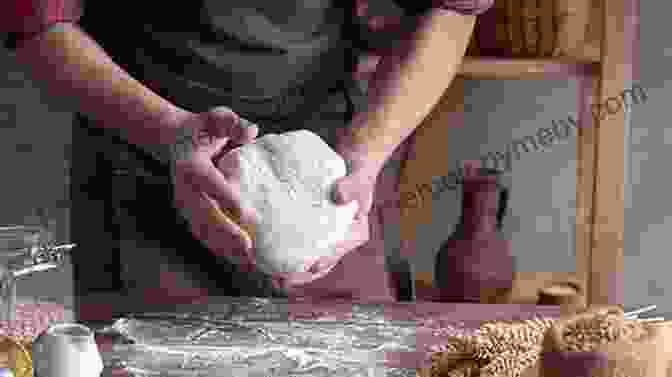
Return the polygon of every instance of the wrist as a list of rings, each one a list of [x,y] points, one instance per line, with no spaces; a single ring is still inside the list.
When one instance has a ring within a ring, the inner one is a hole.
[[[379,137],[372,133],[370,126],[360,119],[354,119],[349,127],[342,129],[337,138],[336,147],[337,152],[352,163],[358,165],[382,166],[397,146],[390,148],[389,142],[386,142],[382,135]]]
[[[185,142],[185,138],[190,143],[193,136],[191,130],[186,129],[187,119],[194,114],[176,106],[171,105],[161,112],[148,120],[148,123],[152,124],[153,131],[156,135],[151,142],[147,143],[142,147],[155,158],[165,164],[172,165],[176,158],[176,146],[180,145]]]
[[[345,160],[348,173],[359,170],[376,171],[380,170],[385,163],[386,159],[384,154],[376,154],[375,151],[371,151],[365,144],[353,144],[352,142],[341,139],[335,148],[335,151]]]
[[[156,131],[158,136],[155,144],[162,145],[172,145],[178,141],[188,118],[195,114],[176,106],[172,105],[167,107],[160,113],[156,117],[153,122],[156,126]]]

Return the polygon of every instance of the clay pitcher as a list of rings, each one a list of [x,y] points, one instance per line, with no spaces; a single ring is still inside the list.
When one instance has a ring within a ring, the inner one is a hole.
[[[459,302],[492,303],[500,301],[512,288],[515,270],[515,261],[510,251],[509,241],[503,238],[501,231],[503,219],[507,210],[509,189],[499,184],[501,172],[495,169],[476,168],[465,170],[461,184],[463,189],[461,218],[450,238],[442,244],[436,259],[434,278],[441,301]]]

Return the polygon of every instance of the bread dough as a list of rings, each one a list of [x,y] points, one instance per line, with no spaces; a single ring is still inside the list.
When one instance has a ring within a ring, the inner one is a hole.
[[[269,274],[305,272],[318,258],[333,255],[335,243],[345,240],[359,205],[355,201],[339,207],[331,201],[332,185],[337,179],[346,175],[346,162],[317,135],[307,130],[299,130],[281,134],[268,134],[233,150],[220,160],[219,167],[223,169],[222,159],[237,158],[240,170],[240,192],[243,206],[254,208],[259,216],[259,223],[255,225],[254,245],[258,269]]]

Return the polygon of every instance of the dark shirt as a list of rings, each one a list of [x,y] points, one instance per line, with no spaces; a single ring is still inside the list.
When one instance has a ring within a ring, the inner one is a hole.
[[[7,48],[13,49],[22,41],[48,28],[56,22],[77,22],[82,14],[82,0],[8,0],[3,6],[3,12],[0,16],[0,32],[11,33],[6,45]],[[495,0],[394,0],[398,5],[410,13],[419,13],[433,6],[453,10],[462,14],[470,14],[475,15],[483,13],[493,5]],[[135,7],[123,8],[119,6],[127,14],[132,14],[127,10]],[[355,5],[366,0],[354,1]],[[159,9],[163,10],[164,2]],[[356,14],[353,8],[352,15]]]
[[[248,0],[133,1],[127,0],[104,1],[62,0],[12,0],[4,13],[7,18],[0,23],[9,34],[6,46],[12,49],[24,40],[58,22],[76,22],[98,42],[109,55],[135,78],[178,105],[193,111],[205,111],[214,104],[227,104],[241,115],[259,119],[281,118],[311,108],[325,99],[326,93],[335,86],[351,79],[357,58],[357,52],[373,46],[367,44],[366,29],[355,14],[360,0],[286,0],[282,1]],[[436,6],[464,14],[479,14],[488,9],[494,0],[391,0],[412,17]],[[209,95],[213,102],[201,100]],[[302,101],[306,98],[314,99],[313,103]],[[199,103],[193,103],[193,98],[199,98]]]

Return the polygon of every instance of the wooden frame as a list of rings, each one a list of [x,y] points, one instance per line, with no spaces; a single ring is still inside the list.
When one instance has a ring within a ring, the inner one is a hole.
[[[552,59],[505,59],[470,57],[465,58],[459,74],[433,111],[411,137],[407,146],[407,156],[400,172],[399,193],[409,192],[420,183],[426,183],[450,170],[445,142],[448,136],[448,123],[452,127],[463,123],[464,98],[463,85],[465,79],[545,79],[561,77],[572,77],[578,80],[579,117],[580,129],[577,139],[576,239],[575,244],[576,266],[575,274],[586,286],[588,304],[623,304],[623,251],[624,209],[626,121],[628,115],[623,110],[601,119],[592,116],[593,104],[603,104],[610,98],[617,98],[632,85],[633,61],[631,57],[637,54],[636,28],[639,20],[639,0],[602,0],[603,27],[600,62],[582,62]],[[428,224],[432,218],[432,206],[422,203],[415,208],[403,208],[401,215],[401,236],[405,256],[414,250],[418,227]],[[419,280],[426,280],[431,273],[421,273]]]

